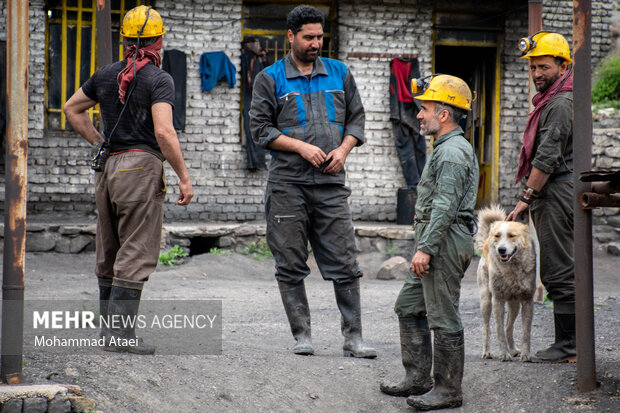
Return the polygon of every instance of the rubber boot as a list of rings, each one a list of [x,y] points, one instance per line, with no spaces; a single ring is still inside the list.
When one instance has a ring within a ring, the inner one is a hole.
[[[575,314],[560,314],[554,313],[555,337],[555,342],[548,348],[537,352],[532,359],[533,362],[544,363],[576,362],[576,337]]]
[[[125,352],[137,354],[155,354],[155,346],[147,344],[141,339],[137,338],[135,334],[135,325],[137,318],[141,294],[141,290],[113,286],[110,295],[110,299],[108,303],[108,313],[111,320],[117,319],[110,324],[109,335],[106,341],[105,351],[118,352]],[[131,343],[124,345],[126,340],[131,340]],[[130,319],[133,323],[122,322]]]
[[[112,279],[98,278],[99,290],[99,306],[100,320],[102,319],[108,322],[108,305],[112,288]],[[100,321],[101,328],[99,336],[106,339],[109,334],[108,328],[106,323]]]
[[[362,337],[361,312],[359,278],[352,281],[343,283],[334,282],[334,288],[337,304],[341,314],[341,330],[345,340],[343,347],[344,357],[370,358],[375,358],[377,354],[374,348],[369,347],[364,344]]]
[[[399,318],[401,351],[402,355],[402,363],[405,369],[405,376],[403,380],[395,383],[383,382],[380,386],[380,390],[384,393],[394,396],[406,397],[412,395],[421,395],[431,390],[432,386],[431,374],[432,359],[431,336],[426,317],[409,317],[407,318]]]
[[[296,284],[287,283],[278,281],[278,284],[282,300],[287,316],[293,336],[297,342],[293,349],[293,353],[301,355],[313,355],[314,351],[311,339],[311,321],[309,307],[306,294],[304,282],[302,281]]]
[[[462,382],[464,363],[464,338],[463,331],[455,332],[444,332],[440,330],[434,330],[434,336],[433,375],[434,381],[434,385],[431,391],[420,396],[411,396],[407,399],[407,403],[417,409],[423,411],[459,407],[462,405]]]

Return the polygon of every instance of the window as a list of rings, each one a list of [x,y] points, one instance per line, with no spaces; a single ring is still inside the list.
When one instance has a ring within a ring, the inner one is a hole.
[[[97,0],[47,0],[46,5],[46,48],[47,52],[46,61],[46,128],[65,130],[71,128],[61,108],[69,97],[98,69],[96,47],[96,6]],[[134,7],[149,2],[144,0],[111,0],[112,42],[118,60],[122,59],[123,49],[119,42],[120,23],[126,11]],[[98,106],[89,110],[90,116],[98,115]]]
[[[288,54],[290,47],[287,36],[286,21],[289,12],[301,3],[298,1],[243,1],[243,17],[242,38],[251,37],[257,38],[267,53],[267,60],[272,63],[282,58]],[[302,3],[316,7],[325,14],[324,41],[321,56],[326,57],[334,57],[336,53],[335,47],[336,43],[335,38],[336,31],[331,29],[335,27],[336,9],[335,3],[330,1],[314,2],[310,1]]]

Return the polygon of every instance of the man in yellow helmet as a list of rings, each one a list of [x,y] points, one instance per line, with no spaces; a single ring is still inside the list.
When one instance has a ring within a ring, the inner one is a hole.
[[[525,54],[521,57],[529,60],[529,70],[538,92],[533,98],[534,110],[530,113],[524,135],[516,181],[522,184],[519,200],[507,219],[514,220],[530,211],[539,238],[541,279],[554,305],[555,342],[548,348],[537,352],[531,360],[537,362],[559,362],[574,361],[576,357],[575,328],[575,312],[573,242],[572,119],[573,85],[569,44],[561,34],[550,32],[540,32],[528,38],[522,38],[519,47]]]
[[[91,144],[102,144],[93,166],[95,173],[95,195],[98,213],[96,241],[96,273],[99,283],[101,316],[111,319],[120,315],[124,319],[137,316],[142,287],[155,268],[158,260],[166,185],[163,180],[164,160],[168,161],[179,178],[179,198],[176,205],[188,205],[194,193],[172,121],[172,111],[175,94],[173,81],[170,75],[160,69],[161,63],[162,36],[165,32],[162,20],[158,12],[146,6],[139,6],[127,12],[124,18],[121,33],[128,45],[123,60],[104,67],[94,73],[66,103],[63,110],[74,129]],[[136,339],[134,327],[117,325],[113,328],[103,328],[101,334],[108,341],[104,350],[153,355],[155,347]],[[99,103],[104,132],[100,133],[91,122],[87,110]]]
[[[473,216],[478,184],[478,163],[475,153],[458,124],[471,109],[472,93],[463,79],[448,75],[434,75],[423,95],[414,98],[422,101],[419,115],[421,134],[434,136],[434,149],[424,168],[419,182],[415,212],[415,251],[410,272],[395,303],[395,311],[399,318],[402,360],[407,375],[402,381],[395,383],[382,382],[380,389],[385,393],[396,396],[410,396],[407,400],[408,404],[422,410],[459,407],[463,403],[461,386],[464,363],[464,335],[459,311],[460,283],[473,255]],[[434,344],[431,350],[431,328],[434,332]]]

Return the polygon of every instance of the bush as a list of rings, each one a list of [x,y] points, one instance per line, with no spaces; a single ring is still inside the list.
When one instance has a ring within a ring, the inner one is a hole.
[[[592,102],[597,103],[620,100],[620,53],[616,53],[603,60],[598,69],[598,77],[592,89]]]

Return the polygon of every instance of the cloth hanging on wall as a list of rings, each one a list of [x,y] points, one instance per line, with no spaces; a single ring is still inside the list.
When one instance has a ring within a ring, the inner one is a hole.
[[[185,53],[179,50],[173,49],[171,50],[164,50],[162,69],[169,73],[173,79],[175,87],[175,96],[173,114],[173,122],[175,130],[184,130],[186,119],[186,82],[187,74],[186,57]]]
[[[265,151],[261,148],[256,146],[251,136],[249,112],[251,106],[252,96],[252,88],[256,75],[267,66],[266,54],[257,39],[253,37],[247,37],[242,43],[241,66],[242,108],[243,130],[245,138],[247,161],[247,169],[254,170],[265,168],[266,164],[265,155]]]
[[[213,89],[220,80],[226,78],[229,88],[233,88],[236,82],[236,69],[226,54],[220,51],[221,52],[206,52],[201,55],[200,62],[201,83],[202,91],[209,91]]]
[[[415,187],[418,183],[426,161],[426,140],[420,133],[419,121],[416,119],[418,108],[411,93],[410,85],[411,79],[420,77],[418,59],[407,60],[396,58],[391,61],[390,92],[390,118],[392,122],[395,143],[403,172],[408,187]]]

